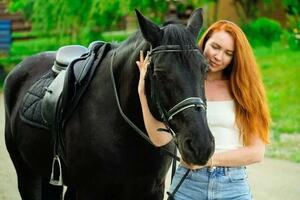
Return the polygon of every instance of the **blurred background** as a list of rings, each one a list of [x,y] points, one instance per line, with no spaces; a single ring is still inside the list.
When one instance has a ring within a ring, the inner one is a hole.
[[[271,132],[271,144],[267,147],[266,157],[289,161],[300,164],[300,106],[299,102],[300,92],[300,61],[300,0],[173,0],[83,0],[0,0],[0,76],[1,92],[4,78],[14,66],[27,56],[43,51],[56,50],[63,45],[74,44],[80,44],[86,46],[94,40],[103,40],[113,42],[120,42],[124,40],[137,29],[137,22],[135,15],[134,8],[138,9],[146,16],[161,25],[166,21],[178,21],[185,23],[191,13],[195,8],[202,7],[204,11],[204,26],[201,31],[202,32],[211,24],[217,20],[222,19],[230,20],[238,24],[245,32],[251,44],[260,67],[267,92],[273,122]],[[1,151],[5,151],[4,145]]]

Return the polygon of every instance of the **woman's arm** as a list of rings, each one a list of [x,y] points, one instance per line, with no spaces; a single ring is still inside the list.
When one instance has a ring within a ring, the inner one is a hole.
[[[171,141],[173,136],[169,133],[164,131],[157,131],[157,129],[162,128],[166,128],[164,124],[154,118],[150,111],[144,89],[145,81],[144,82],[146,71],[147,71],[147,67],[149,63],[148,60],[148,54],[144,60],[143,52],[141,50],[140,55],[140,61],[136,62],[139,68],[140,74],[138,89],[139,96],[142,109],[143,117],[145,126],[150,139],[156,147],[157,146],[161,146],[165,145]]]
[[[193,170],[205,167],[222,166],[235,167],[240,166],[244,166],[260,162],[263,160],[265,151],[265,143],[258,137],[260,136],[255,135],[248,146],[243,147],[233,150],[229,150],[224,152],[216,153],[212,156],[205,166],[194,165],[190,165],[181,160],[181,162],[184,166]]]
[[[210,163],[214,166],[245,166],[251,164],[260,162],[263,160],[265,151],[265,143],[259,138],[260,137],[256,135],[254,136],[253,136],[249,145],[235,150],[230,150],[225,152],[215,153],[212,157]]]

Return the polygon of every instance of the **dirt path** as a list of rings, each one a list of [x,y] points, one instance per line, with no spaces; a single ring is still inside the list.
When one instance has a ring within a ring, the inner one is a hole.
[[[10,158],[6,149],[4,137],[4,126],[5,120],[4,115],[3,96],[4,95],[0,94],[0,200],[19,200],[21,199],[18,192],[17,187],[17,182],[15,170]]]
[[[300,199],[300,164],[291,163],[291,162],[266,158],[263,163],[250,166],[248,168],[249,181],[251,186],[253,195],[255,200],[295,200]],[[0,96],[0,167],[0,200],[21,200],[17,188],[17,181],[15,171],[6,149],[4,139],[4,115],[3,98],[1,93]],[[167,181],[166,186],[169,187],[169,181]]]

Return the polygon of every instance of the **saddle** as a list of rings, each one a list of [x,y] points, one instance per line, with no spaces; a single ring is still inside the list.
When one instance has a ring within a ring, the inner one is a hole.
[[[56,57],[51,70],[48,71],[30,87],[23,98],[20,114],[21,119],[25,122],[29,124],[40,128],[49,129],[52,123],[49,117],[53,116],[54,109],[48,108],[44,105],[49,105],[48,101],[52,101],[53,108],[58,100],[63,86],[64,78],[65,71],[69,63],[73,60],[88,52],[88,48],[78,45],[70,45],[59,48],[59,49],[56,53]]]
[[[101,47],[107,45],[106,43],[97,41],[90,44],[88,48],[78,45],[71,45],[62,47],[57,51],[55,60],[52,69],[48,71],[38,80],[32,85],[26,93],[23,99],[21,108],[20,116],[23,121],[33,126],[49,130],[55,124],[56,116],[56,112],[62,105],[66,106],[71,99],[79,101],[81,95],[79,91],[83,92],[90,82],[92,74],[99,63],[96,59],[96,55],[101,54],[100,58],[106,55]],[[61,99],[65,100],[60,104]]]

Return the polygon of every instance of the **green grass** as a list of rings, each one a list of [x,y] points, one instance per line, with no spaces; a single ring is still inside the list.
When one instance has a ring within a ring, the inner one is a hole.
[[[254,50],[257,60],[260,66],[264,83],[266,88],[272,119],[271,144],[267,146],[266,156],[274,158],[288,160],[300,163],[300,106],[299,102],[300,94],[300,80],[299,76],[300,72],[300,64],[299,60],[300,56],[300,51],[294,51],[278,43],[273,45],[271,48],[261,47],[256,47]]]
[[[272,139],[271,144],[267,146],[266,155],[268,157],[280,159],[287,160],[295,162],[300,163],[300,134],[280,134],[278,138],[276,139]]]
[[[279,133],[300,133],[300,106],[299,102],[300,92],[300,80],[299,76],[300,72],[300,64],[299,60],[300,56],[300,51],[293,51],[287,48],[280,46],[280,44],[276,44],[271,48],[265,48],[261,47],[254,50],[258,62],[261,68],[263,79],[266,89],[273,122],[272,129],[275,135]]]

